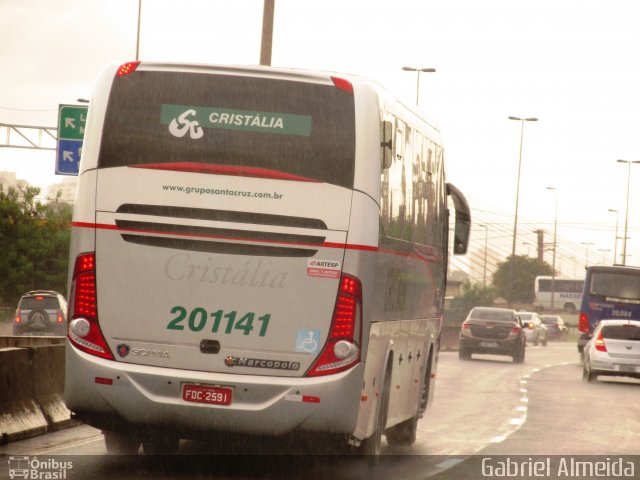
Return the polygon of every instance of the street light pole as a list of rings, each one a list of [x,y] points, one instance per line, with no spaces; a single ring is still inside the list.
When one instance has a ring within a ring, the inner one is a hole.
[[[483,288],[486,288],[486,284],[487,264],[487,254],[488,232],[488,226],[484,224],[480,224],[477,226],[484,228],[485,230],[485,242],[484,253],[483,280]]]
[[[613,264],[615,264],[617,260],[617,245],[618,237],[619,211],[616,209],[608,209],[609,212],[615,212],[616,214],[615,236],[614,237],[614,249]]]
[[[138,0],[138,9],[137,28],[136,47],[136,51],[135,60],[139,62],[139,56],[140,36],[141,18],[142,0]]]
[[[589,247],[592,245],[594,245],[594,242],[581,242],[581,245],[585,245],[586,247],[586,267],[590,266],[589,265]]]
[[[515,260],[516,246],[517,230],[518,212],[519,194],[521,171],[522,157],[523,141],[524,121],[534,122],[539,120],[534,117],[523,118],[511,116],[509,116],[508,119],[522,122],[521,123],[521,129],[520,142],[519,155],[518,170],[516,190],[516,197],[514,221],[513,236],[512,249],[510,265],[508,305],[510,309],[512,303]]]
[[[551,299],[551,310],[554,311],[555,305],[555,288],[556,266],[557,235],[557,223],[558,201],[558,193],[557,188],[553,187],[547,187],[547,190],[555,191],[555,204],[554,227],[553,254],[552,259],[552,279],[551,288],[552,292]]]
[[[415,67],[406,66],[402,67],[403,72],[404,71],[413,71],[417,72],[417,76],[416,97],[416,106],[419,106],[419,98],[420,78],[420,73],[423,72],[428,73],[432,73],[436,72],[436,68],[417,68]]]
[[[622,264],[626,266],[626,261],[627,253],[626,255],[627,239],[628,216],[629,204],[629,197],[630,175],[630,169],[632,163],[636,164],[640,164],[640,160],[624,160],[618,159],[617,162],[620,163],[626,163],[628,166],[628,175],[627,190],[626,201],[625,224],[623,242],[623,255],[622,253],[623,260]]]
[[[275,0],[264,0],[263,9],[263,17],[261,43],[260,60],[260,65],[271,66],[274,18]]]
[[[604,265],[606,265],[606,252],[610,252],[612,250],[610,249],[598,249],[599,252],[603,252],[602,263]]]

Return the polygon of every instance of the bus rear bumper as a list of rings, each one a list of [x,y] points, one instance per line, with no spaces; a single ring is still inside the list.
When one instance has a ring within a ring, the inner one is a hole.
[[[67,344],[65,387],[65,401],[75,418],[102,430],[125,431],[151,431],[159,429],[172,431],[184,438],[194,437],[215,431],[264,435],[279,435],[294,432],[318,432],[350,435],[354,431],[358,415],[364,366],[360,364],[345,372],[324,377],[277,377],[191,371],[138,365],[101,359],[84,353]],[[182,390],[185,383],[229,387],[233,392],[232,403],[226,406],[197,403],[183,400]]]

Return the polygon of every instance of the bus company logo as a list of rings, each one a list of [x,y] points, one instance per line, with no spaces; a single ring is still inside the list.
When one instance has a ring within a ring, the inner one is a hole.
[[[202,128],[197,120],[188,118],[197,115],[196,109],[188,109],[177,117],[172,119],[168,128],[170,133],[174,136],[180,138],[184,137],[188,133],[191,139],[200,139],[204,134],[203,128]]]
[[[245,367],[284,370],[299,370],[300,366],[299,362],[258,359],[230,356],[225,357],[225,364],[229,367],[240,366]]]
[[[130,349],[129,345],[125,344],[121,344],[116,347],[119,356],[123,358],[127,356],[130,352]]]
[[[74,469],[71,461],[61,461],[53,458],[49,458],[45,460],[38,459],[38,457],[31,458],[27,456],[11,456],[8,458],[9,478],[14,479],[20,478],[24,479],[43,480],[64,480],[68,478],[68,470]]]

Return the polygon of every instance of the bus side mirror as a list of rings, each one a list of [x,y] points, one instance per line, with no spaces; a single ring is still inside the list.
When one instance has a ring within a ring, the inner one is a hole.
[[[380,153],[381,159],[381,169],[384,170],[390,168],[392,161],[392,138],[393,132],[392,123],[388,121],[382,121],[380,127],[380,133],[381,141],[380,145],[381,149]]]
[[[471,224],[471,217],[469,205],[466,199],[460,190],[451,183],[447,183],[447,193],[453,200],[455,211],[455,224],[454,243],[453,248],[454,254],[459,255],[467,253],[469,241]]]

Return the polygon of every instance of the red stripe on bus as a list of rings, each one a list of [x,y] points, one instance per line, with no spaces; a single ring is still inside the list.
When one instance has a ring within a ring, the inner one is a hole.
[[[398,255],[409,258],[415,258],[421,261],[437,261],[437,256],[435,252],[404,252],[396,250],[374,246],[357,244],[348,244],[332,242],[324,242],[321,244],[309,244],[298,242],[288,242],[253,239],[248,239],[187,233],[180,233],[118,227],[117,225],[92,223],[88,222],[72,222],[72,226],[78,228],[91,228],[127,232],[190,237],[207,238],[221,240],[225,240],[246,241],[260,243],[271,243],[285,245],[312,247],[334,248],[361,251],[376,252]],[[425,247],[429,250],[436,250],[429,247]]]

